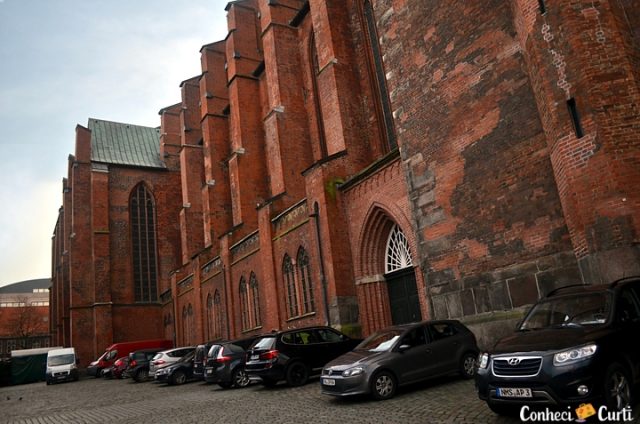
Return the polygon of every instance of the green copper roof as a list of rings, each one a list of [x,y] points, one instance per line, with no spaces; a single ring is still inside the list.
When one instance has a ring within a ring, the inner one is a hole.
[[[91,159],[94,162],[141,167],[166,168],[161,159],[159,150],[160,146],[160,129],[100,120],[90,118],[88,126],[92,133],[91,138]]]

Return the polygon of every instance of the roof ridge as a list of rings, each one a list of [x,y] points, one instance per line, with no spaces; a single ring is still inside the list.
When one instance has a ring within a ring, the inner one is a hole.
[[[90,123],[91,121],[108,123],[113,124],[125,126],[131,126],[144,128],[153,129],[159,128],[157,127],[152,127],[144,125],[128,123],[124,122],[113,121],[104,119],[92,118],[91,117],[88,119]]]

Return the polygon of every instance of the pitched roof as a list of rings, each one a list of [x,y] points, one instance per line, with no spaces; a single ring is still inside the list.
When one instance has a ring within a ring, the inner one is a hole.
[[[91,161],[119,165],[158,168],[166,168],[160,157],[160,129],[101,120],[90,118],[87,126],[91,131]]]

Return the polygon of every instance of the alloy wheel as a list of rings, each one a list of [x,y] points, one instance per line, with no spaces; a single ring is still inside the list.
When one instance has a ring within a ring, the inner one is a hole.
[[[179,372],[176,373],[174,379],[175,383],[179,385],[185,383],[186,381],[186,376],[184,372],[179,371]]]
[[[250,380],[248,375],[244,370],[240,369],[236,371],[235,376],[234,382],[236,387],[245,387],[249,384]]]
[[[630,404],[631,396],[631,388],[628,380],[621,369],[616,368],[613,372],[610,373],[607,385],[608,398],[612,401],[612,405],[618,412]]]
[[[463,369],[465,377],[472,377],[475,375],[476,365],[476,360],[475,356],[471,355],[467,355],[464,357],[463,364]]]
[[[385,400],[391,398],[395,393],[396,387],[396,383],[394,378],[389,372],[383,371],[374,377],[372,388],[373,395],[376,399],[381,400]]]

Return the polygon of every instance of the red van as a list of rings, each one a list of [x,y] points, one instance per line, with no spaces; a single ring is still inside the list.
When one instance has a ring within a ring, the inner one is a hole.
[[[115,343],[106,348],[104,353],[95,361],[91,362],[87,369],[87,374],[91,376],[100,377],[102,369],[112,366],[116,359],[125,356],[127,356],[132,352],[142,349],[156,348],[167,349],[173,348],[173,343],[171,340],[157,339],[155,340],[149,340]]]

